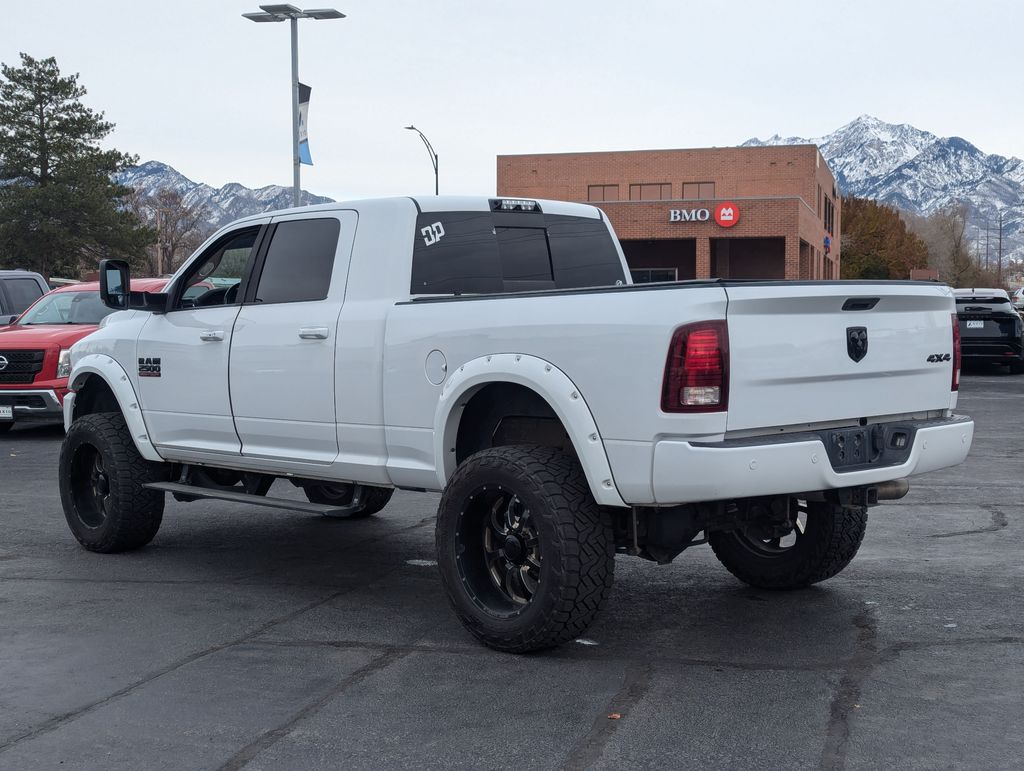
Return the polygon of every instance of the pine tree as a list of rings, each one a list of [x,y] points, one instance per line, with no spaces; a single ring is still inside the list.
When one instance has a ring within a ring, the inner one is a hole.
[[[112,181],[112,174],[136,162],[136,158],[114,150],[101,150],[99,144],[115,127],[80,101],[87,91],[78,82],[78,75],[62,76],[54,58],[38,60],[22,52],[20,68],[0,63],[0,263],[0,267],[25,267],[48,275],[78,276],[82,270],[93,270],[101,257],[119,257],[137,261],[154,236],[121,202],[130,191]]]

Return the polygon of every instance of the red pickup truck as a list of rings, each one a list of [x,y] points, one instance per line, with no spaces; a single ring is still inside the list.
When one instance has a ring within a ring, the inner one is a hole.
[[[8,431],[17,423],[62,423],[62,405],[67,389],[70,370],[69,349],[76,342],[96,330],[101,320],[113,312],[100,301],[98,282],[89,282],[57,289],[41,297],[10,325],[0,327],[0,434]],[[166,279],[138,279],[131,282],[132,291],[159,292],[166,283]]]

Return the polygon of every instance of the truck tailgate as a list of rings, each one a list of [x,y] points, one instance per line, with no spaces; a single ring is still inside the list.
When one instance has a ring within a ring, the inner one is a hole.
[[[954,402],[951,394],[953,301],[951,291],[943,285],[904,283],[857,284],[853,282],[727,285],[730,377],[727,430],[734,431],[948,409]],[[850,336],[861,339],[866,334],[866,352]]]

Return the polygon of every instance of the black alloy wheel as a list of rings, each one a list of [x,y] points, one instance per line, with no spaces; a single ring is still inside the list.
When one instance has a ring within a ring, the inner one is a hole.
[[[456,556],[459,571],[474,602],[483,610],[499,617],[516,614],[531,601],[539,586],[542,559],[539,536],[530,510],[514,492],[499,485],[482,486],[469,496],[467,509],[459,516]]]
[[[868,518],[867,508],[847,506],[824,502],[791,499],[792,522],[788,531],[779,532],[777,523],[751,523],[743,528],[732,531],[712,531],[707,538],[717,558],[738,579],[755,587],[767,589],[791,589],[805,587],[835,576],[847,566],[856,554],[863,540]]]
[[[788,533],[780,534],[770,527],[761,527],[753,525],[744,530],[735,531],[734,535],[738,544],[749,551],[752,555],[767,559],[779,558],[785,555],[790,549],[795,549],[800,541],[805,535],[807,527],[807,507],[804,501],[793,501],[796,509],[791,528]]]
[[[93,445],[83,444],[76,449],[71,462],[71,488],[73,500],[79,518],[86,527],[99,528],[107,518],[106,510],[110,496],[110,480],[99,450]]]

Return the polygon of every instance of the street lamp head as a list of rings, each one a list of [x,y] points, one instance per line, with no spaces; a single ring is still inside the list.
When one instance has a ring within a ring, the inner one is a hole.
[[[409,130],[417,130],[414,125],[408,125],[410,126],[405,126],[404,129]]]
[[[275,16],[280,16],[286,18],[297,18],[301,16],[302,12],[298,7],[288,4],[272,4],[268,5],[261,5],[260,8],[264,11]]]
[[[277,22],[284,21],[285,17],[279,17],[269,13],[264,13],[254,12],[252,13],[248,13],[242,14],[243,17],[255,22],[263,23],[268,22]]]
[[[326,9],[308,9],[302,12],[305,17],[321,20],[337,19],[346,18],[345,14],[335,9],[328,8]]]
[[[288,4],[269,4],[259,6],[264,13],[246,13],[242,16],[256,22],[278,22],[292,19],[311,18],[317,20],[325,20],[346,18],[345,14],[332,8],[325,8],[302,10],[295,6]]]

